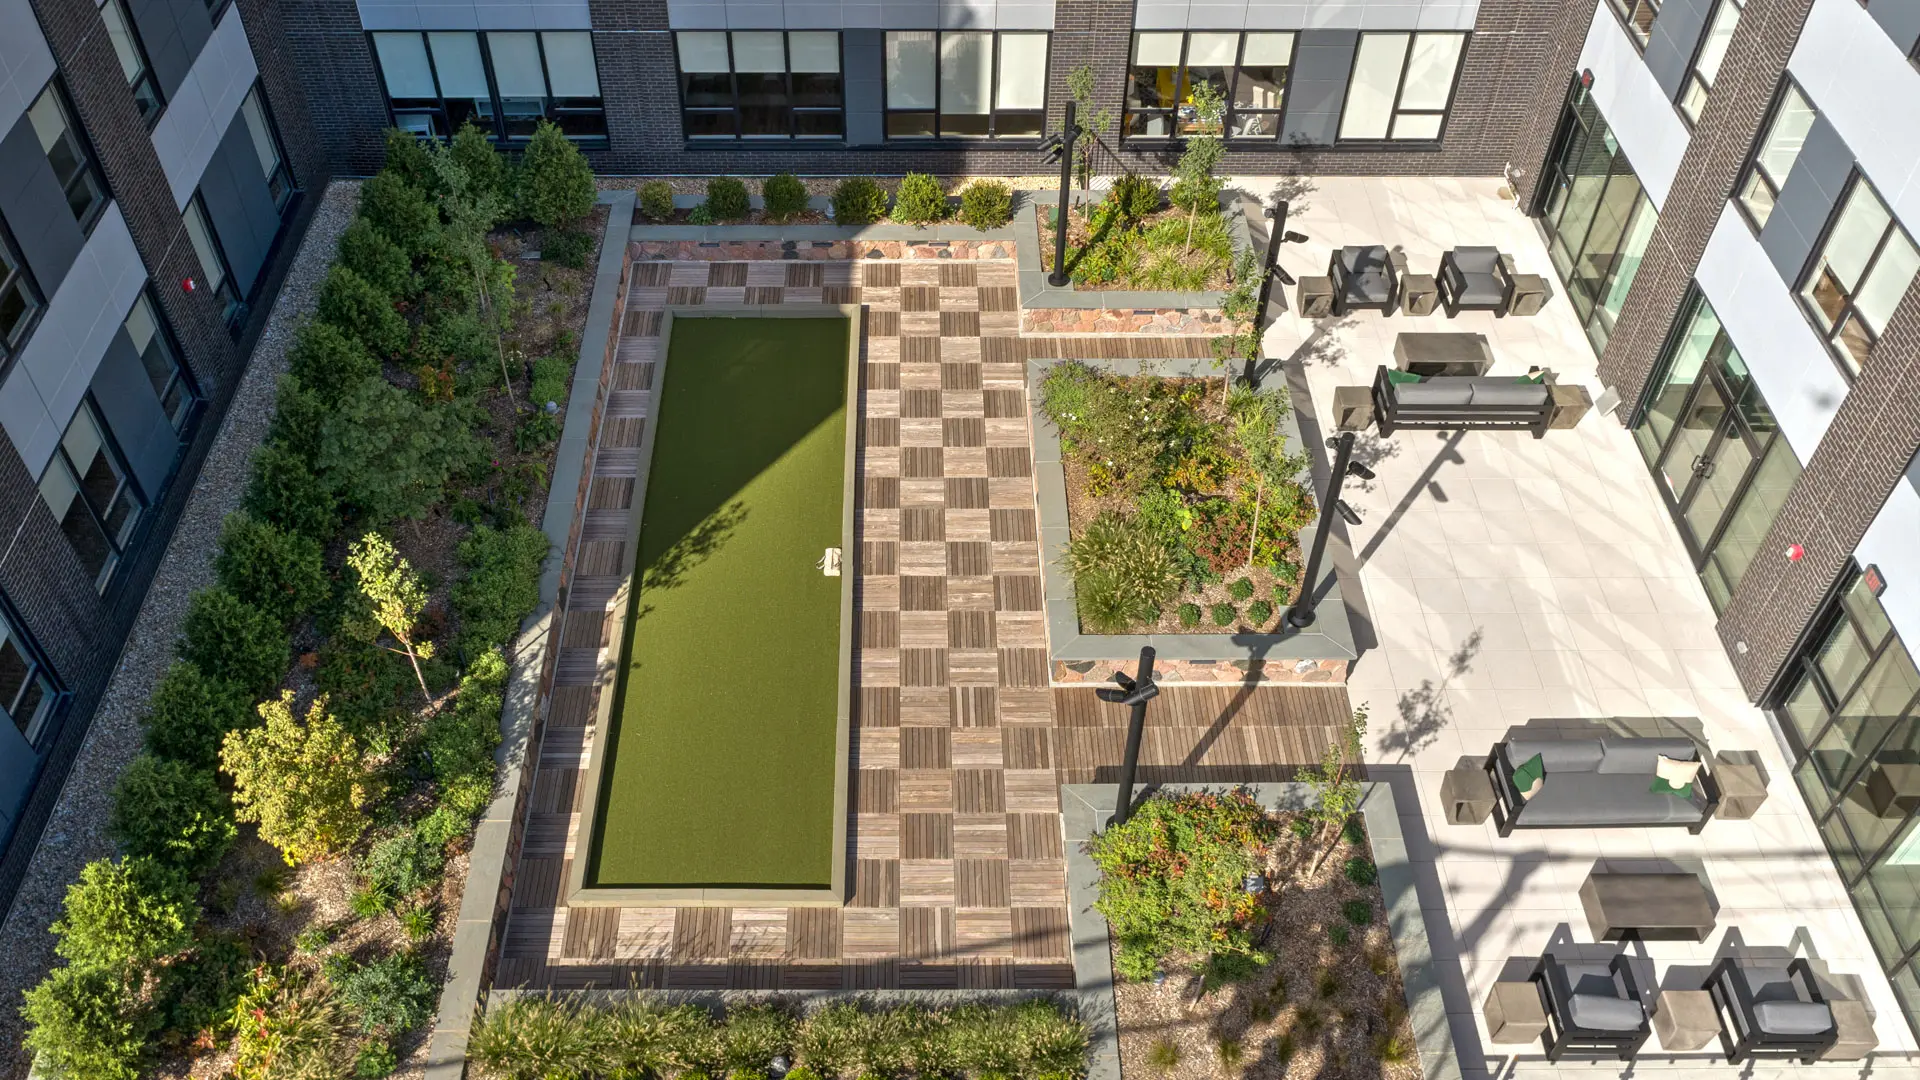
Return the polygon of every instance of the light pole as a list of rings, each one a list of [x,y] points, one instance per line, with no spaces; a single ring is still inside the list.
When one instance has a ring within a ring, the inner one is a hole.
[[[1120,689],[1097,689],[1096,696],[1103,701],[1131,706],[1131,711],[1124,759],[1114,814],[1109,821],[1110,826],[1124,824],[1130,815],[1133,789],[1146,712],[1147,702],[1158,695],[1160,689],[1152,679],[1156,652],[1152,646],[1146,646],[1141,649],[1135,676],[1130,678],[1122,672],[1114,671],[1112,679]]]
[[[1331,524],[1332,514],[1337,513],[1351,525],[1361,524],[1359,515],[1339,498],[1345,477],[1350,475],[1369,480],[1374,479],[1374,473],[1364,465],[1350,460],[1356,435],[1352,432],[1346,432],[1327,441],[1327,447],[1336,451],[1327,493],[1320,505],[1320,519],[1302,581],[1300,600],[1288,610],[1284,621],[1296,630],[1308,627],[1315,621],[1316,589],[1318,574]]]
[[[1073,159],[1073,148],[1079,134],[1076,121],[1076,102],[1068,101],[1065,106],[1064,121],[1062,131],[1043,140],[1039,147],[1047,154],[1046,160],[1051,162],[1057,159],[1060,165],[1059,199],[1055,224],[1055,254],[1053,268],[1048,277],[1049,286],[1065,288],[1069,283],[1065,257],[1066,253]]]
[[[1283,285],[1294,285],[1296,279],[1279,267],[1277,260],[1280,247],[1287,242],[1302,243],[1310,239],[1304,234],[1286,231],[1286,226],[1289,209],[1288,200],[1277,200],[1274,206],[1267,209],[1266,213],[1273,221],[1265,254],[1265,272],[1263,276],[1256,313],[1256,320],[1264,318],[1270,299],[1273,281],[1277,278]]]

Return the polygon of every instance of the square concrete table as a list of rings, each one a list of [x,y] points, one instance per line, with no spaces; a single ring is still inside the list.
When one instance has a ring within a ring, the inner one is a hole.
[[[1542,276],[1531,274],[1516,274],[1511,276],[1512,286],[1508,311],[1511,315],[1528,316],[1537,314],[1551,297],[1551,289]]]
[[[1449,770],[1443,777],[1441,792],[1447,823],[1457,825],[1484,823],[1491,814],[1496,801],[1492,785],[1484,769],[1473,767]]]
[[[1547,1025],[1539,991],[1532,982],[1496,982],[1482,1007],[1491,1043],[1512,1045],[1529,1043],[1539,1040]]]
[[[1430,315],[1437,309],[1439,298],[1436,277],[1426,274],[1404,274],[1401,279],[1401,305],[1404,312],[1410,315]]]
[[[1325,318],[1333,315],[1333,286],[1331,278],[1326,276],[1305,275],[1299,278],[1297,289],[1297,302],[1300,316],[1307,318]]]
[[[1575,428],[1592,407],[1592,400],[1586,385],[1575,384],[1555,384],[1550,387],[1552,403],[1548,426],[1551,430],[1563,430]]]
[[[1716,807],[1714,816],[1719,819],[1740,820],[1750,819],[1765,802],[1768,795],[1758,764],[1730,759],[1723,752],[1716,755],[1711,774],[1721,790],[1721,799]]]
[[[1643,939],[1664,938],[1704,942],[1715,926],[1715,916],[1705,887],[1696,875],[1683,872],[1653,873],[1606,873],[1595,870],[1588,877],[1577,892],[1596,942],[1623,938],[1630,933]]]
[[[1653,1022],[1661,1047],[1668,1052],[1698,1051],[1719,1034],[1720,1023],[1710,992],[1703,990],[1663,990],[1657,999]]]
[[[1839,1035],[1834,1046],[1821,1055],[1821,1060],[1834,1061],[1850,1061],[1859,1060],[1876,1047],[1878,1042],[1873,1023],[1864,1003],[1856,1000],[1841,999],[1828,1001]]]
[[[1336,430],[1343,431],[1362,431],[1374,422],[1374,411],[1371,386],[1348,385],[1335,387],[1333,406]]]

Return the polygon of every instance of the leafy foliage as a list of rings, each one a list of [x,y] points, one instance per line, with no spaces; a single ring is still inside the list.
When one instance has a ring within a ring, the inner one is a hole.
[[[717,177],[707,182],[706,207],[717,221],[735,221],[744,219],[750,214],[750,199],[744,183],[733,177]]]
[[[672,217],[674,207],[672,188],[665,180],[653,180],[643,183],[638,190],[638,207],[643,217],[655,222],[665,222]]]
[[[1083,623],[1094,633],[1121,633],[1135,622],[1151,621],[1177,593],[1181,582],[1169,553],[1159,539],[1132,519],[1108,512],[1094,519],[1066,548],[1065,563],[1074,581],[1077,608]]]
[[[433,656],[433,642],[419,638],[417,627],[427,599],[426,588],[408,562],[385,536],[370,531],[351,547],[346,564],[357,578],[358,588],[366,603],[364,615],[342,629],[351,635],[377,644],[382,631],[394,639],[412,664],[422,692],[431,703],[431,696],[418,662]]]
[[[587,255],[592,251],[593,236],[584,229],[555,227],[547,230],[542,237],[542,258],[575,269],[584,269]]]
[[[380,1032],[399,1034],[418,1027],[432,1015],[435,995],[434,987],[419,959],[410,953],[397,953],[377,958],[365,964],[348,967],[332,976],[343,1003],[359,1017],[362,1031],[369,1033]]]
[[[537,358],[533,363],[529,394],[529,398],[536,408],[544,408],[546,403],[564,404],[567,399],[567,388],[574,362],[572,357],[563,354]]]
[[[340,264],[352,270],[373,286],[391,297],[408,297],[417,286],[408,252],[363,217],[358,217],[351,223],[339,242]]]
[[[1373,862],[1361,856],[1349,857],[1343,868],[1343,873],[1352,884],[1362,887],[1372,886],[1377,880],[1377,868]]]
[[[426,190],[431,180],[425,177],[418,183],[410,182],[390,167],[361,184],[359,214],[381,233],[411,256],[416,258],[426,253],[438,237],[439,216]],[[419,159],[422,168],[431,172],[423,149]]]
[[[350,336],[331,321],[317,320],[303,325],[289,354],[289,371],[297,381],[297,386],[311,388],[324,397],[357,380],[380,374],[380,363],[357,338]],[[367,232],[382,244],[387,242],[378,233]],[[365,225],[362,219],[356,221],[356,228]]]
[[[886,215],[888,204],[887,193],[871,178],[855,176],[844,179],[835,188],[831,201],[835,223],[846,226],[860,226],[874,223]]]
[[[51,1076],[79,1080],[137,1080],[153,1024],[152,1016],[138,1006],[121,980],[106,970],[68,966],[54,970],[43,982],[26,992],[21,1011],[27,1025],[26,1048],[41,1056]]]
[[[411,337],[406,322],[394,308],[392,297],[342,263],[336,263],[323,283],[316,312],[319,318],[332,323],[378,356],[395,357],[404,350]]]
[[[312,610],[326,595],[328,588],[319,542],[241,511],[230,515],[225,522],[214,566],[220,585],[235,596],[284,624]]]
[[[50,927],[57,938],[54,950],[75,968],[104,970],[124,974],[137,967],[185,949],[191,941],[191,929],[200,912],[188,879],[152,860],[138,856],[112,860],[96,860],[83,867],[79,880],[67,889],[61,917]]]
[[[353,385],[341,397],[335,412],[326,418],[313,466],[344,496],[345,502],[371,523],[382,524],[403,518],[421,519],[438,502],[451,476],[484,460],[485,448],[473,434],[460,404],[427,405],[383,379],[371,378]]]
[[[518,633],[521,622],[538,604],[540,569],[551,547],[545,533],[522,522],[500,531],[481,525],[456,550],[463,573],[452,589],[451,602],[460,626],[460,648],[468,654],[504,643]]]
[[[157,685],[144,718],[147,746],[154,754],[201,767],[212,765],[217,759],[221,739],[227,731],[250,725],[254,717],[252,695],[243,687],[223,679],[208,676],[198,666],[186,661],[176,661]]]
[[[945,190],[933,176],[921,173],[907,173],[896,192],[892,216],[897,221],[914,225],[923,225],[945,220],[949,213]]]
[[[231,802],[209,771],[184,761],[143,753],[129,764],[115,789],[109,827],[122,848],[128,855],[149,858],[191,880],[213,868],[236,835]]]
[[[543,120],[539,123],[522,158],[521,194],[526,215],[543,226],[570,227],[591,213],[596,194],[591,167],[579,150],[552,122]]]
[[[253,696],[271,692],[286,672],[290,651],[289,637],[272,615],[242,600],[222,587],[197,592],[190,604],[180,656],[211,678],[228,681]]]
[[[505,206],[509,176],[506,161],[483,130],[469,120],[463,123],[450,142],[448,149],[451,158],[475,187],[478,194],[497,199]]]
[[[803,182],[790,173],[779,173],[762,184],[762,193],[767,217],[776,222],[788,221],[807,211],[808,193]]]
[[[367,825],[362,810],[371,796],[357,741],[327,712],[325,698],[314,701],[303,723],[294,717],[292,691],[259,706],[263,727],[229,733],[222,747],[222,769],[233,778],[236,815],[241,821],[258,823],[261,838],[279,849],[289,864],[334,856],[350,847]]]
[[[1002,228],[1012,219],[1012,191],[1005,183],[993,180],[973,180],[962,192],[958,216],[960,221],[973,228],[984,230]]]
[[[1306,813],[1320,825],[1323,832],[1342,830],[1349,819],[1357,812],[1364,789],[1355,771],[1361,766],[1368,715],[1367,706],[1363,704],[1353,710],[1347,721],[1329,742],[1318,765],[1300,769],[1296,779],[1309,785],[1313,803]]]
[[[346,1076],[355,1056],[353,1037],[356,1028],[333,985],[325,979],[293,970],[282,971],[263,967],[255,971],[252,985],[235,1004],[231,1023],[237,1035],[237,1056],[233,1069],[234,1080],[337,1080]]]
[[[1215,626],[1224,628],[1232,625],[1237,617],[1237,610],[1232,603],[1216,603],[1210,606],[1211,619]]]
[[[1122,220],[1129,224],[1136,224],[1158,211],[1163,196],[1158,184],[1151,178],[1132,173],[1127,173],[1115,179],[1106,197],[1106,201],[1116,208]]]
[[[339,504],[331,481],[313,469],[311,457],[281,440],[269,439],[254,456],[252,477],[243,500],[243,508],[256,517],[309,537],[329,537],[338,526]]]

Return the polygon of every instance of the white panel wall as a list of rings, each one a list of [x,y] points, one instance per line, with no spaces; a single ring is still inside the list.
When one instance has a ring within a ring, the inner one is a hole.
[[[55,63],[27,0],[0,0],[0,132],[9,131],[55,71]]]
[[[507,2],[426,0],[358,0],[358,9],[363,28],[373,30],[588,30],[592,28],[587,0],[511,0]],[[719,0],[707,0],[707,5],[717,9],[722,6]]]
[[[1809,460],[1850,388],[1739,212],[1729,203],[1724,206],[1695,277],[1747,365],[1798,459]]]
[[[1134,25],[1140,29],[1302,29],[1306,28],[1472,30],[1477,17],[1479,0],[1259,0],[1138,0]]]
[[[1053,30],[1054,0],[668,0],[670,25],[676,29],[974,29]]]
[[[1857,162],[1911,233],[1920,234],[1920,74],[1856,0],[1816,0],[1787,67],[1822,115],[1831,122],[1856,156]]]
[[[1668,99],[1607,3],[1598,4],[1579,62],[1580,68],[1593,72],[1592,98],[1609,124],[1655,207],[1663,206],[1691,137],[1672,102]]]
[[[152,131],[152,140],[177,208],[185,207],[247,92],[257,76],[257,65],[248,45],[238,6],[231,4]]]
[[[81,399],[115,333],[119,330],[147,275],[116,201],[101,216],[81,253],[45,309],[40,322],[0,392],[0,421],[18,450],[30,474],[38,477]]]
[[[1920,655],[1920,457],[1907,469],[1856,549],[1856,558],[1862,566],[1878,565],[1888,584],[1880,602],[1909,652]]]

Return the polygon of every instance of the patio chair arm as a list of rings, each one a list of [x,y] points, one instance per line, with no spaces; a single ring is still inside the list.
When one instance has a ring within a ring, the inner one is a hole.
[[[1501,754],[1501,744],[1496,743],[1489,755],[1485,767],[1495,797],[1509,817],[1517,814],[1525,802],[1512,778],[1512,769]]]
[[[1624,951],[1615,955],[1609,965],[1609,970],[1620,978],[1629,998],[1642,1006],[1643,1013],[1645,1008],[1641,993],[1629,959],[1629,954]]]
[[[1735,957],[1729,956],[1721,960],[1713,969],[1703,986],[1709,986],[1717,982],[1722,983],[1731,996],[1731,1003],[1752,1026],[1755,1003],[1745,977]]]
[[[1802,957],[1793,960],[1788,967],[1789,977],[1797,977],[1802,981],[1810,1001],[1817,1004],[1827,1004],[1826,1000],[1819,988],[1806,958]]]
[[[1555,1014],[1563,1019],[1567,1018],[1567,1012],[1573,992],[1564,967],[1552,954],[1543,954],[1535,971],[1542,975],[1550,1006]]]
[[[1705,747],[1699,749],[1702,765],[1696,775],[1696,780],[1700,783],[1703,797],[1705,801],[1705,816],[1711,817],[1721,800],[1722,791],[1710,769],[1707,766]]]

